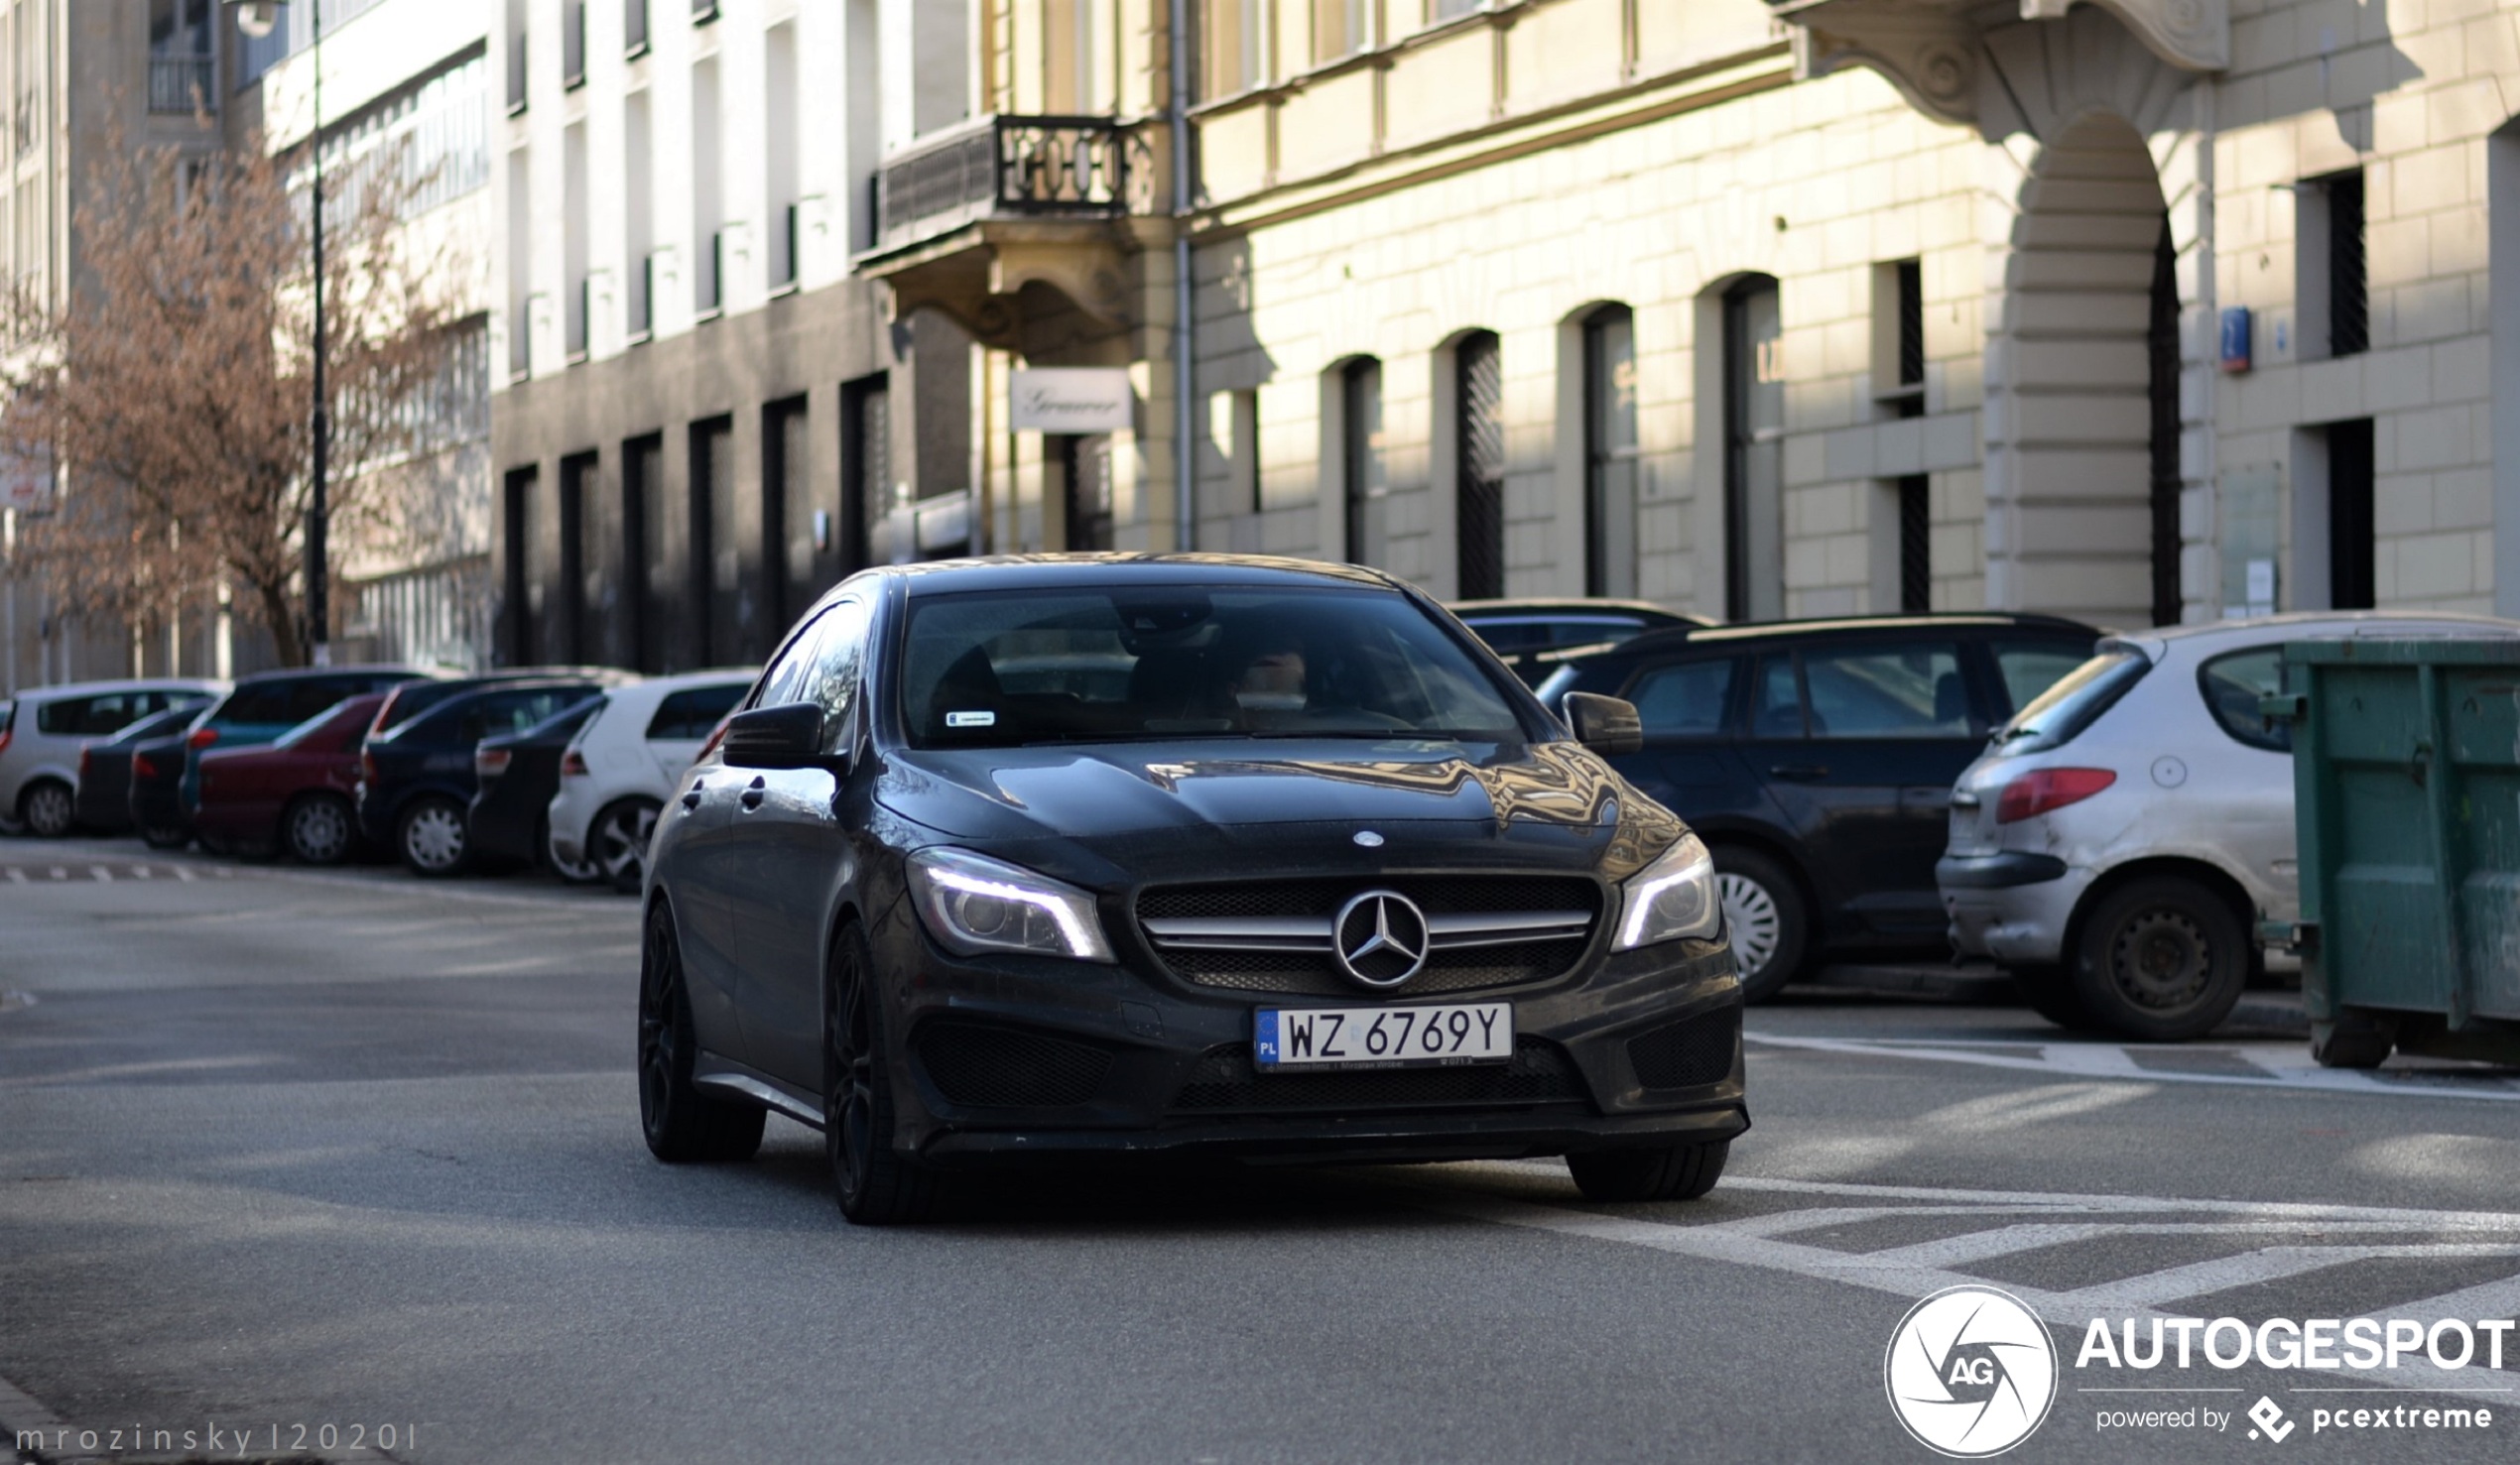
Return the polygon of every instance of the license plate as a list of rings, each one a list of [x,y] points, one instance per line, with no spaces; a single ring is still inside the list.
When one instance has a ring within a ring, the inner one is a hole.
[[[1255,1064],[1263,1071],[1297,1068],[1342,1068],[1361,1069],[1500,1063],[1512,1059],[1515,1042],[1511,1004],[1472,1004],[1431,1007],[1264,1009],[1255,1014]]]

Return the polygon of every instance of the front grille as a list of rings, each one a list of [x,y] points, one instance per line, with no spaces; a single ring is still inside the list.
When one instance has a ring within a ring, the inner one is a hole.
[[[1579,1076],[1563,1050],[1544,1039],[1527,1037],[1519,1038],[1514,1056],[1507,1064],[1335,1072],[1261,1073],[1253,1066],[1249,1044],[1235,1044],[1209,1052],[1197,1064],[1172,1103],[1174,1112],[1281,1111],[1315,1109],[1350,1111],[1490,1105],[1526,1105],[1581,1101],[1588,1097]]]
[[[1650,1089],[1677,1089],[1723,1082],[1734,1068],[1738,1027],[1736,1016],[1728,1009],[1663,1025],[1628,1039],[1627,1052],[1641,1084]]]
[[[1360,880],[1306,879],[1164,887],[1144,892],[1136,908],[1141,929],[1171,972],[1196,985],[1245,992],[1324,996],[1357,995],[1362,989],[1341,970],[1331,950],[1330,921],[1347,901],[1369,890],[1388,890],[1408,897],[1428,917],[1433,945],[1422,970],[1390,995],[1413,997],[1478,990],[1553,979],[1573,969],[1588,947],[1601,903],[1597,886],[1579,877],[1422,875]]]
[[[1085,1103],[1099,1091],[1113,1056],[1103,1048],[1065,1039],[969,1023],[930,1023],[920,1030],[916,1046],[921,1063],[941,1094],[953,1105],[989,1107],[1064,1107]]]

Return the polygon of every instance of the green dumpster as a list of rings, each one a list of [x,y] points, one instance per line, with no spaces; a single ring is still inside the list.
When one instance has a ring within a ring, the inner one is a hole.
[[[2268,714],[2293,721],[2302,922],[2294,937],[2304,957],[2304,991],[2317,1060],[2330,1066],[2374,1067],[2392,1051],[2520,1063],[2520,638],[2299,641],[2286,647],[2287,692],[2264,700]]]

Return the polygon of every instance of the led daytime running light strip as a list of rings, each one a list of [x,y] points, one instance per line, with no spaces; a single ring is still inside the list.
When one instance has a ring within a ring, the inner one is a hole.
[[[931,865],[926,872],[927,878],[939,887],[972,895],[989,896],[1046,913],[1058,923],[1071,953],[1081,956],[1097,950],[1097,942],[1082,926],[1067,904],[1041,892],[1005,883],[977,878],[941,865]]]

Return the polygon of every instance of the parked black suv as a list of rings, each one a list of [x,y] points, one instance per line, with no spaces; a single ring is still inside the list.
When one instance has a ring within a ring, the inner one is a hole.
[[[1992,728],[2088,657],[2100,632],[2077,622],[2045,616],[1989,613],[1782,622],[1658,632],[1563,667],[1539,690],[1554,709],[1573,691],[1620,696],[1637,706],[1645,738],[1643,750],[1611,759],[1621,774],[1688,820],[1713,848],[1737,961],[1751,1000],[1774,994],[1820,952],[1943,952],[1947,926],[1934,867],[1946,845],[1950,792]]]

